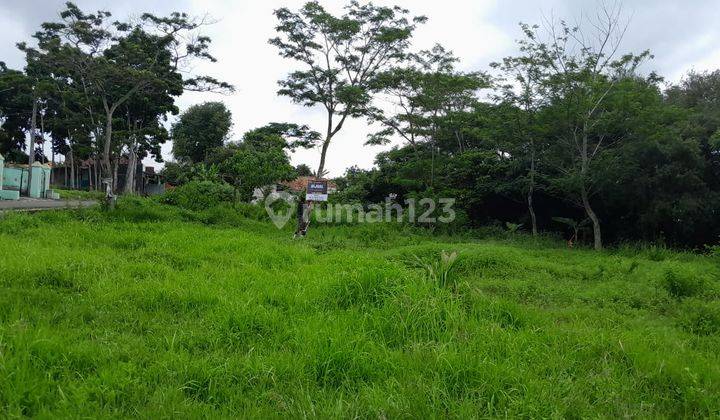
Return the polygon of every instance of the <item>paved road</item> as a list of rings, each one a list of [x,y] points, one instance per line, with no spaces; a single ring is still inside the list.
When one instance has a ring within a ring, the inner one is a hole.
[[[33,211],[70,208],[82,208],[91,207],[97,204],[97,201],[87,200],[62,200],[36,199],[24,197],[21,197],[20,200],[0,200],[0,212],[7,211]]]

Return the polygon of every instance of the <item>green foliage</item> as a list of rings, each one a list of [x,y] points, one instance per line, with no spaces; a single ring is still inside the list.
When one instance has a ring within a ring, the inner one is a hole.
[[[519,224],[508,222],[506,222],[505,226],[510,233],[514,233],[518,232],[523,225],[524,224]]]
[[[208,181],[192,181],[167,191],[160,198],[161,202],[173,205],[190,210],[201,210],[211,208],[223,203],[233,203],[236,201],[233,187],[227,184]]]
[[[295,167],[295,173],[297,177],[309,176],[313,176],[314,174],[312,170],[308,165],[304,164],[300,164]]]
[[[561,243],[538,245],[523,235],[478,240],[482,233],[465,236],[432,236],[420,229],[396,224],[349,226],[317,226],[305,241],[292,241],[290,232],[243,217],[263,208],[225,205],[194,212],[136,197],[120,198],[116,212],[104,213],[94,209],[3,215],[0,220],[0,417],[162,417],[170,406],[181,417],[228,417],[240,412],[249,417],[351,417],[357,415],[398,418],[469,417],[592,417],[600,413],[614,417],[712,417],[720,415],[719,370],[717,360],[720,267],[709,257],[665,251],[663,260],[650,259],[642,248],[600,252],[566,249]],[[704,290],[679,302],[656,286],[670,270],[679,278],[704,278]],[[458,252],[445,288],[426,280],[426,270],[413,263],[415,254],[427,263],[449,266],[440,260],[443,249]]]
[[[378,74],[405,58],[412,34],[417,24],[425,22],[425,17],[408,18],[409,11],[397,6],[389,7],[353,1],[346,6],[341,17],[328,12],[318,1],[306,2],[297,12],[284,7],[274,11],[278,24],[275,29],[279,35],[268,42],[277,47],[282,57],[295,60],[302,68],[293,71],[284,79],[279,81],[280,88],[278,94],[287,96],[297,103],[309,107],[322,105],[327,113],[328,128],[322,143],[320,164],[316,174],[323,177],[327,150],[332,139],[342,128],[347,118],[370,115],[376,110],[371,104],[372,96],[380,90],[380,86],[376,81]]]
[[[425,50],[410,55],[402,67],[395,67],[379,74],[373,83],[398,103],[403,105],[397,113],[390,114],[382,110],[379,106],[370,113],[369,118],[372,122],[378,122],[383,128],[378,132],[370,134],[366,144],[373,145],[389,144],[393,135],[398,135],[416,151],[418,147],[418,143],[436,138],[438,130],[446,129],[444,122],[456,123],[450,130],[458,137],[458,151],[462,152],[465,146],[463,142],[464,130],[458,127],[457,120],[463,118],[463,114],[478,104],[477,91],[489,86],[486,76],[478,72],[463,73],[455,70],[454,65],[459,59],[438,44],[430,50]]]
[[[680,309],[680,315],[679,324],[690,333],[702,336],[710,336],[720,334],[720,305],[717,301],[707,302],[697,299],[689,299],[684,302]]]
[[[161,161],[160,146],[168,137],[163,122],[169,113],[178,113],[174,100],[186,90],[232,90],[231,86],[207,76],[193,75],[188,71],[193,60],[216,61],[209,52],[210,37],[197,35],[197,31],[204,23],[183,13],[174,13],[164,18],[144,12],[135,19],[125,21],[113,20],[109,11],[86,13],[69,1],[60,12],[58,21],[42,23],[41,30],[35,32],[33,46],[23,41],[17,45],[26,55],[26,72],[34,82],[31,109],[40,108],[52,133],[53,149],[74,159],[92,157],[99,160],[103,179],[112,177],[111,161],[127,151],[131,163],[150,154]]]
[[[172,127],[173,153],[176,159],[184,159],[194,163],[203,162],[212,149],[222,146],[227,138],[232,125],[232,114],[222,102],[206,102],[201,104],[192,106],[182,113],[179,119]]]
[[[288,156],[281,146],[258,148],[243,143],[239,145],[227,148],[227,155],[218,164],[219,170],[225,180],[233,185],[237,192],[241,201],[250,201],[256,188],[262,188],[272,186],[280,181],[292,179],[294,172],[293,168],[290,164]]]
[[[26,103],[31,103],[31,81],[23,72],[6,68],[6,64],[0,61],[0,116],[3,122],[0,128],[0,155],[3,155],[8,162],[17,161],[19,156],[10,156],[10,154],[20,155],[25,147],[25,131],[28,127],[30,110]]]
[[[720,262],[720,245],[713,245],[715,246],[710,246],[707,248],[711,256]]]
[[[320,133],[312,130],[306,125],[300,125],[292,123],[280,123],[274,122],[247,132],[243,135],[243,144],[257,149],[272,148],[279,148],[294,151],[298,148],[303,148],[307,149],[315,146],[320,137]]]
[[[458,255],[455,251],[448,253],[443,250],[440,254],[439,258],[431,262],[427,262],[416,256],[415,257],[417,263],[424,271],[426,279],[440,288],[450,288],[454,291],[457,287],[457,281],[452,272],[456,262]]]
[[[678,299],[695,296],[701,293],[704,288],[704,283],[703,279],[699,277],[679,275],[670,270],[665,273],[663,284],[663,286],[670,295]]]
[[[100,200],[104,198],[104,192],[99,191],[95,191],[75,190],[69,189],[55,188],[53,189],[60,194],[60,198],[64,200]]]

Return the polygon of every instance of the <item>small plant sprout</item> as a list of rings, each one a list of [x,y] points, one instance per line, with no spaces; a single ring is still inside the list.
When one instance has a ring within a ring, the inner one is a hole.
[[[415,256],[419,266],[423,269],[426,277],[429,281],[435,284],[440,288],[445,288],[449,286],[453,289],[457,287],[457,282],[455,278],[452,274],[452,270],[458,258],[458,254],[455,250],[449,253],[443,250],[440,255],[439,259],[429,263]]]

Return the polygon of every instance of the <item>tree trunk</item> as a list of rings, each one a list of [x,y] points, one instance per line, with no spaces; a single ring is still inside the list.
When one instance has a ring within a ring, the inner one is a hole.
[[[52,185],[54,180],[55,158],[55,150],[52,144],[51,145],[51,160],[52,168],[50,174],[50,184]]]
[[[44,152],[45,140],[44,133],[45,135],[44,126],[44,115],[41,111],[40,116],[40,127],[41,149],[41,163],[46,164]]]
[[[124,190],[124,194],[133,194],[135,191],[135,184],[136,162],[137,158],[136,157],[135,145],[134,143],[130,145],[128,160],[128,165],[126,171]]]
[[[118,173],[119,159],[116,155],[113,159],[112,166],[112,183],[114,190],[112,191],[116,192],[117,188],[118,178]]]
[[[88,174],[89,188],[90,190],[94,190],[94,167],[95,163],[90,163],[88,167]]]
[[[532,184],[527,194],[527,198],[528,210],[530,215],[532,228],[532,235],[537,237],[538,233],[536,215],[534,210],[533,203],[533,197],[534,189]]]
[[[333,112],[328,109],[328,118],[326,138],[325,139],[322,146],[320,163],[316,175],[319,179],[320,178],[324,177],[325,166],[327,151],[330,143],[335,134],[342,128],[346,119],[348,115],[347,113],[343,114],[340,120],[337,125],[333,129]]]
[[[115,203],[115,198],[113,194],[113,183],[111,170],[110,157],[112,134],[112,125],[113,109],[108,109],[106,106],[106,114],[105,139],[101,163],[101,172],[102,182],[105,183],[105,199],[108,209],[114,209]]]
[[[435,162],[435,148],[434,139],[431,145],[431,163],[430,184],[431,189],[434,185]]]
[[[321,178],[323,177],[323,175],[325,168],[325,164],[327,151],[330,143],[331,137],[327,137],[323,144],[321,151],[321,155],[320,162],[316,175],[316,177]]]
[[[72,148],[71,148],[69,152],[68,156],[70,167],[70,188],[75,190],[76,186],[75,167],[74,158],[74,154]]]
[[[328,109],[328,116],[326,133],[326,137],[322,145],[320,162],[316,174],[316,178],[322,178],[325,166],[327,151],[333,135],[333,112]]]
[[[601,228],[599,219],[591,207],[589,199],[586,188],[583,181],[583,185],[581,187],[581,195],[584,209],[588,217],[592,221],[593,227],[594,249],[598,251],[602,250]]]
[[[29,165],[27,185],[28,185],[27,192],[29,196],[32,183],[32,166],[35,160],[35,141],[37,125],[37,102],[36,98],[33,98],[32,113],[31,119],[30,136],[30,145],[28,153],[29,157]],[[19,187],[22,189],[22,186]]]
[[[464,148],[462,139],[458,131],[459,130],[454,130],[454,134],[456,138],[458,145],[458,149],[459,153],[463,153],[464,152]]]
[[[594,249],[598,251],[602,250],[601,228],[599,219],[593,210],[590,204],[589,196],[586,182],[589,169],[588,146],[587,128],[584,125],[583,130],[583,140],[581,152],[581,197],[583,206],[586,213],[593,225]]]
[[[528,190],[527,197],[528,210],[530,215],[532,227],[532,232],[533,236],[537,236],[538,234],[536,215],[534,210],[533,201],[535,182],[535,158],[534,147],[531,150],[531,162],[529,176],[529,186]]]

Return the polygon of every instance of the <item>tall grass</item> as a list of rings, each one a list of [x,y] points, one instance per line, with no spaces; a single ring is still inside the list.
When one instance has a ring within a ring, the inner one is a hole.
[[[470,236],[429,236],[424,230],[400,225],[317,226],[303,242],[291,240],[291,227],[279,231],[252,208],[223,207],[200,212],[184,211],[141,200],[120,201],[116,213],[106,214],[92,209],[3,216],[0,222],[0,416],[5,417],[302,417],[424,418],[451,417],[720,417],[720,268],[712,257],[623,251],[601,253],[542,246],[529,239],[481,239]],[[417,265],[415,257],[433,266],[432,271]]]

